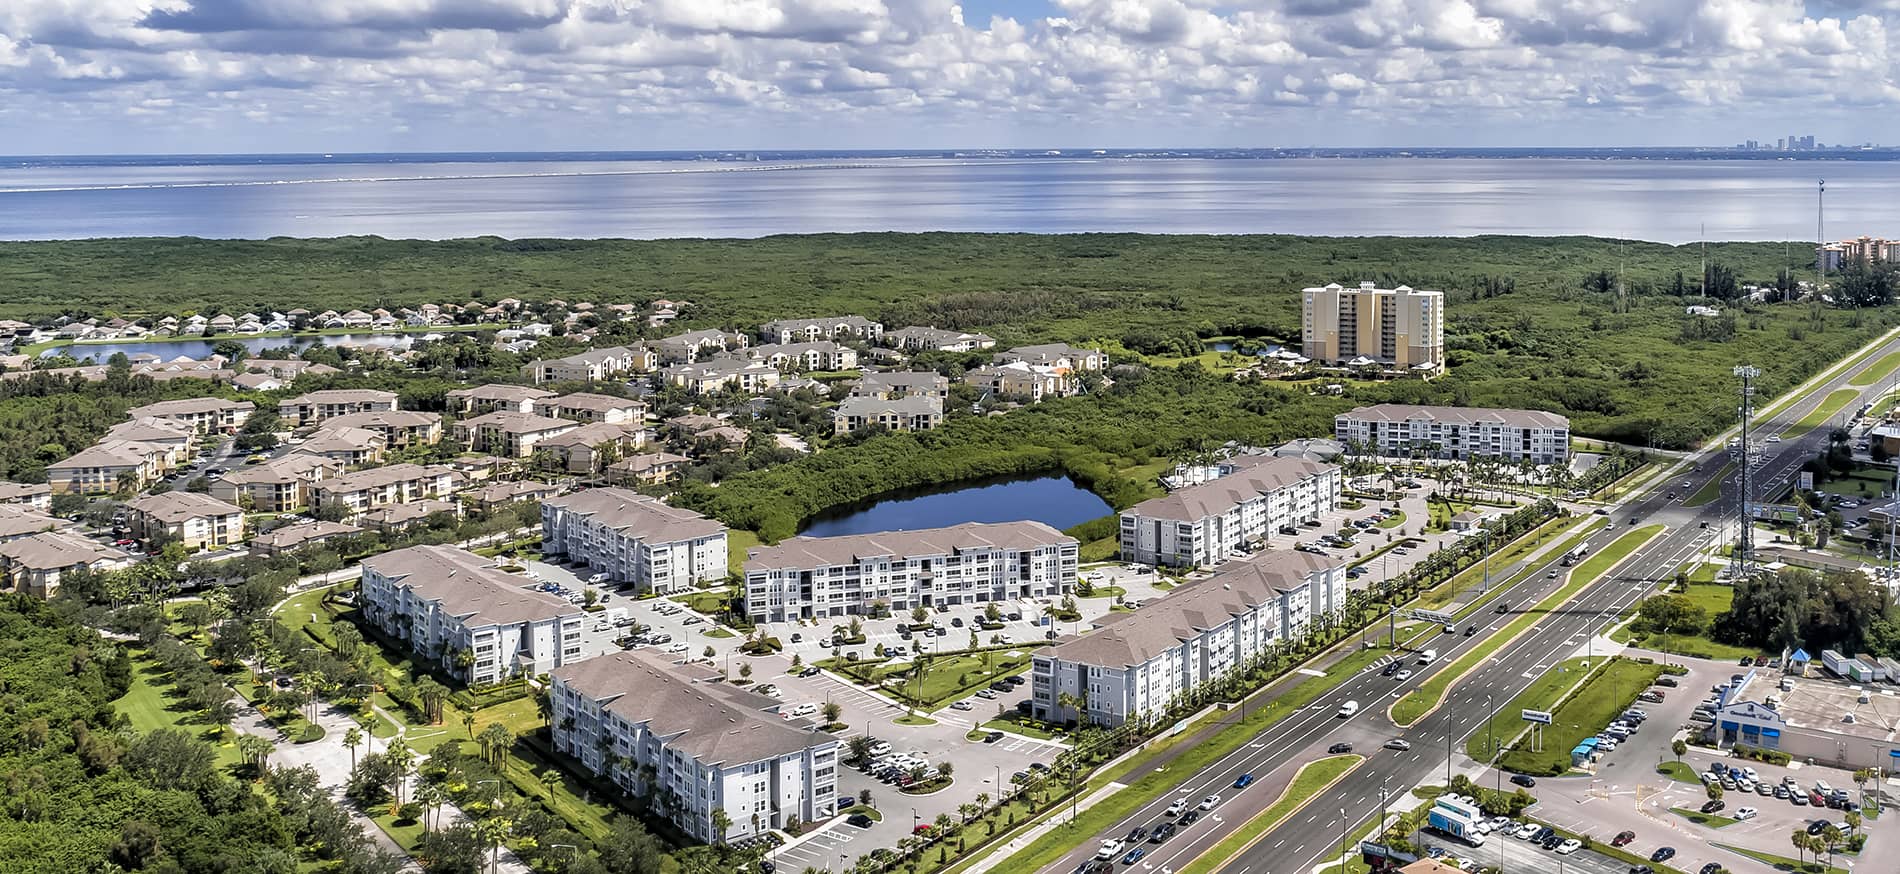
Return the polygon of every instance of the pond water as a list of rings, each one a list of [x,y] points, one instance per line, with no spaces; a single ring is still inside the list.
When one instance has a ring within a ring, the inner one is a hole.
[[[90,358],[99,363],[105,363],[113,354],[122,352],[127,355],[153,354],[167,361],[181,356],[201,359],[213,354],[213,343],[228,340],[240,343],[250,354],[273,348],[303,348],[320,341],[327,345],[355,345],[392,348],[407,348],[419,334],[385,332],[315,336],[276,336],[272,337],[220,336],[212,340],[197,339],[80,343],[51,347],[42,352],[42,356],[54,356],[64,352],[79,360]]]
[[[987,480],[945,489],[901,493],[875,501],[836,510],[813,519],[800,533],[809,536],[834,536],[941,527],[970,522],[1040,521],[1060,530],[1110,514],[1113,509],[1098,496],[1065,477],[1053,476],[1039,478]]]

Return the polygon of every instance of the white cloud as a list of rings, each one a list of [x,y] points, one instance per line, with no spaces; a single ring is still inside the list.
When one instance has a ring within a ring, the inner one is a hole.
[[[998,145],[1061,143],[1153,144],[1150,131],[1184,132],[1204,144],[1252,144],[1262,130],[1315,142],[1406,141],[1416,131],[1543,133],[1547,141],[1732,139],[1805,125],[1835,125],[1833,139],[1900,139],[1893,30],[1900,0],[1123,0],[1049,0],[1048,13],[973,17],[949,0],[44,0],[0,2],[0,136],[39,151],[112,151],[127,142],[211,150],[232,139],[284,148],[465,147],[557,148],[818,145],[936,145],[967,130],[997,131]],[[127,135],[146,124],[161,137]]]

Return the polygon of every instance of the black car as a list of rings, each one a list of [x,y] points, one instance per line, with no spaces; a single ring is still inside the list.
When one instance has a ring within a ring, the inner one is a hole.
[[[1475,635],[1477,627],[1474,623],[1466,627],[1464,631],[1464,636],[1469,637]]]
[[[1633,866],[1628,870],[1627,874],[1654,874],[1654,869],[1646,865],[1641,866]]]
[[[1723,866],[1718,863],[1712,862],[1708,862],[1700,869],[1699,874],[1717,874],[1717,872],[1724,871]]]
[[[1713,799],[1704,803],[1700,808],[1701,812],[1706,814],[1718,812],[1726,808],[1725,802],[1719,799]]]
[[[1125,842],[1129,844],[1135,844],[1146,840],[1150,834],[1145,827],[1137,826],[1126,837]]]
[[[1565,839],[1561,835],[1553,833],[1544,837],[1541,843],[1542,848],[1546,850],[1553,850],[1562,844]]]
[[[1334,755],[1349,753],[1353,750],[1352,743],[1340,742],[1331,745],[1328,749],[1328,753]]]
[[[1831,823],[1827,820],[1817,820],[1810,823],[1806,830],[1808,835],[1818,835],[1828,827]]]
[[[1382,676],[1391,676],[1399,670],[1399,662],[1394,662],[1387,665],[1382,672]]]
[[[866,814],[859,813],[849,816],[846,821],[849,825],[860,828],[870,828],[873,824],[873,820]]]
[[[1657,679],[1656,685],[1671,688],[1677,687],[1680,683],[1673,677],[1664,676]]]
[[[1664,862],[1676,855],[1676,850],[1672,847],[1665,846],[1658,849],[1651,855],[1650,862]]]
[[[992,744],[1003,739],[1004,733],[1000,731],[990,731],[985,737],[983,742],[987,744]]]
[[[1510,779],[1510,783],[1527,788],[1534,788],[1536,785],[1536,781],[1533,776],[1522,774],[1515,774]]]
[[[821,669],[815,666],[808,666],[799,672],[798,676],[803,677],[809,677],[818,675],[821,671]]]
[[[1185,828],[1191,825],[1201,817],[1201,812],[1197,809],[1191,809],[1183,813],[1176,821],[1177,828]]]
[[[1544,826],[1532,835],[1531,841],[1540,844],[1556,836],[1554,829],[1548,826]]]
[[[1172,822],[1165,822],[1155,828],[1149,839],[1150,843],[1157,844],[1163,843],[1169,838],[1174,835],[1178,828],[1176,824]]]

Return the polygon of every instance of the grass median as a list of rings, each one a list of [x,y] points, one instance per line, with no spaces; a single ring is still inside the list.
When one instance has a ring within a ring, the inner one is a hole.
[[[1412,725],[1438,706],[1444,695],[1462,676],[1481,664],[1506,643],[1541,620],[1544,614],[1567,601],[1662,530],[1663,526],[1653,525],[1634,530],[1622,536],[1574,569],[1565,585],[1458,659],[1392,705],[1389,715],[1396,725],[1403,727]],[[1586,532],[1571,539],[1576,540],[1590,535]]]
[[[1888,354],[1850,379],[1849,384],[1855,386],[1868,386],[1879,382],[1892,375],[1895,370],[1900,367],[1900,350]]]
[[[1813,874],[1852,874],[1848,869],[1830,866],[1823,866],[1820,862],[1808,861],[1801,861],[1797,859],[1715,842],[1713,846],[1754,859],[1779,871],[1802,872],[1813,872]]]
[[[1737,824],[1740,820],[1713,814],[1703,813],[1695,809],[1676,807],[1670,807],[1670,811],[1693,824],[1714,829],[1718,829]]]
[[[1789,440],[1797,439],[1816,427],[1824,425],[1850,403],[1859,397],[1861,389],[1843,388],[1831,392],[1818,407],[1793,425],[1781,436]]]
[[[1521,746],[1505,753],[1499,764],[1506,770],[1537,775],[1556,775],[1568,770],[1571,764],[1570,751],[1585,739],[1595,735],[1634,703],[1637,695],[1652,684],[1661,673],[1661,665],[1613,657],[1552,711],[1552,724],[1546,728],[1542,751],[1534,752]]]
[[[1270,806],[1181,870],[1181,874],[1210,874],[1222,867],[1257,841],[1265,834],[1364,761],[1361,755],[1342,755],[1315,760],[1301,767],[1280,797]]]
[[[1495,712],[1487,724],[1472,733],[1465,745],[1466,754],[1475,761],[1489,762],[1495,746],[1509,744],[1523,729],[1522,710],[1552,711],[1568,690],[1589,673],[1591,662],[1587,659],[1570,659],[1556,665],[1539,677],[1529,688]]]
[[[1731,462],[1724,465],[1717,474],[1683,501],[1683,506],[1692,508],[1706,505],[1714,501],[1719,497],[1722,483],[1734,473],[1735,465]]]

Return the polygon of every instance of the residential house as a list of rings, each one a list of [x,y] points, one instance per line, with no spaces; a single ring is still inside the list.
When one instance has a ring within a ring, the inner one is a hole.
[[[14,592],[49,598],[56,593],[62,575],[83,569],[102,571],[129,567],[133,562],[132,557],[121,550],[100,544],[76,534],[54,531],[19,538],[0,544],[0,573]]]
[[[416,655],[472,686],[492,684],[517,676],[542,674],[599,655],[585,635],[586,615],[580,606],[539,589],[538,581],[500,570],[494,561],[464,550],[445,546],[414,546],[363,559],[360,599],[364,616],[384,633],[405,643]]]
[[[1093,631],[1035,652],[1031,674],[1031,709],[1037,719],[1058,724],[1076,721],[1110,726],[1164,716],[1184,699],[1268,656],[1275,646],[1302,636],[1317,620],[1344,611],[1347,589],[1343,563],[1331,557],[1295,551],[1268,551],[1231,564],[1210,578],[1192,583],[1131,613],[1111,614]],[[1078,713],[1072,701],[1084,702],[1085,712]]]
[[[693,840],[724,844],[793,826],[823,821],[853,800],[838,797],[840,741],[803,719],[788,721],[780,716],[778,699],[722,682],[714,670],[693,666],[675,666],[650,653],[636,650],[616,653],[551,671],[552,738],[555,749],[577,761],[587,772],[647,801],[647,809],[660,811]]]
[[[233,386],[246,391],[272,391],[286,387],[287,383],[281,379],[268,373],[253,371],[248,371],[234,375],[231,381]]]
[[[810,343],[822,340],[841,342],[852,341],[875,343],[884,335],[884,326],[880,323],[858,316],[823,317],[822,318],[781,320],[765,323],[760,330],[761,341],[766,344],[783,344]]]
[[[689,510],[672,507],[657,499],[620,488],[590,489],[542,501],[543,554],[564,555],[610,575],[615,581],[664,594],[691,591],[699,582],[723,580],[727,573],[727,531],[725,525]]]
[[[123,505],[128,513],[127,521],[134,537],[149,544],[158,540],[179,542],[188,550],[215,550],[241,543],[247,538],[244,511],[238,507],[205,494],[172,490],[161,494],[141,496],[128,501]]]
[[[968,523],[949,527],[833,537],[796,537],[750,550],[745,566],[746,607],[754,622],[836,617],[866,613],[878,602],[900,613],[916,606],[941,607],[1059,596],[1071,590],[1077,577],[1078,541],[1039,521]]]
[[[891,431],[916,431],[934,429],[943,422],[943,400],[937,397],[912,395],[892,400],[870,397],[845,398],[833,411],[834,432],[840,434],[850,433],[874,426],[879,426]]]
[[[455,438],[473,451],[512,458],[528,458],[540,442],[574,430],[580,426],[576,421],[508,411],[497,411],[474,418],[458,421],[454,426]]]
[[[297,427],[319,423],[326,419],[354,413],[397,410],[397,396],[394,392],[366,389],[330,389],[312,392],[279,402],[278,409],[280,417],[286,426]]]

